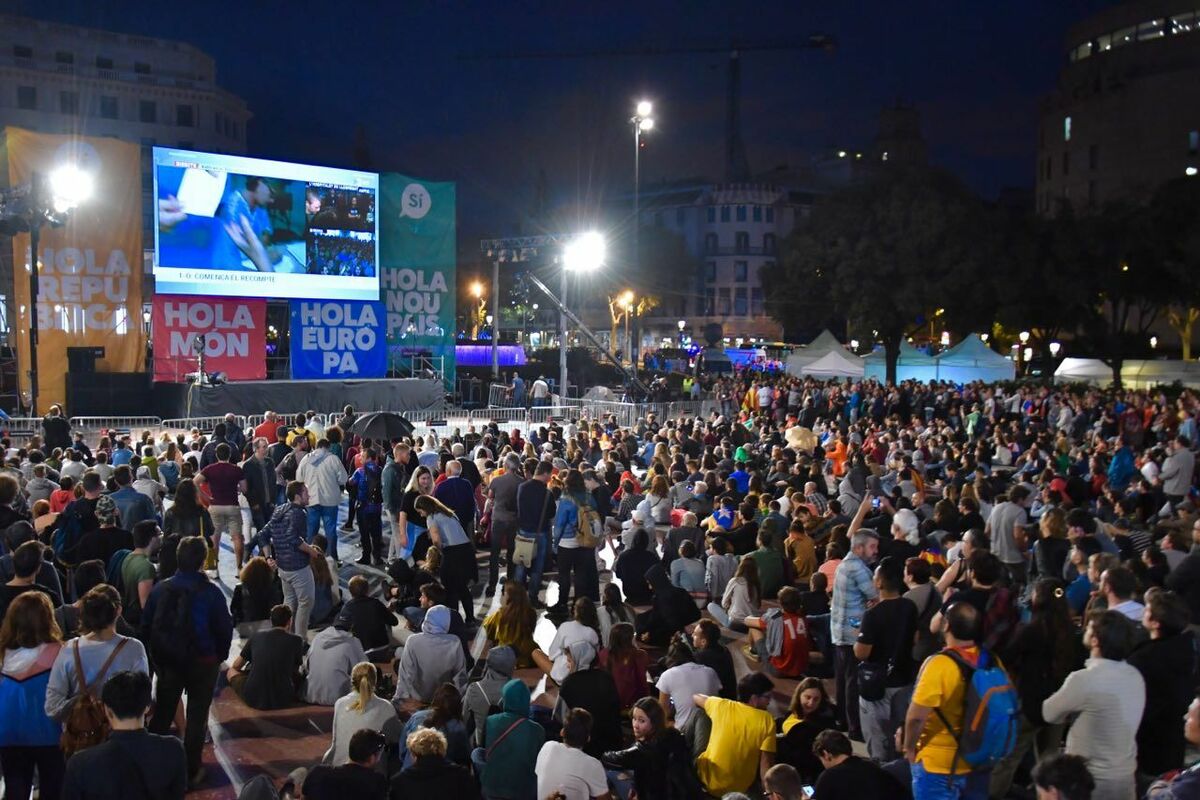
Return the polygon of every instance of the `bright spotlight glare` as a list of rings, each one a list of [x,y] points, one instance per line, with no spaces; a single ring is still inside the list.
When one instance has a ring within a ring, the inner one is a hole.
[[[650,101],[643,100],[637,103],[636,110],[637,114],[642,117],[646,117],[652,112],[652,105]]]
[[[93,190],[93,180],[91,175],[74,165],[63,165],[55,170],[50,176],[50,186],[55,210],[62,213],[71,209],[90,198]]]
[[[574,271],[592,271],[600,267],[604,262],[606,255],[606,244],[602,234],[593,231],[579,235],[565,246],[563,258],[566,269]]]
[[[639,123],[639,128],[643,131],[648,131],[653,129],[654,125],[654,118],[642,118]]]

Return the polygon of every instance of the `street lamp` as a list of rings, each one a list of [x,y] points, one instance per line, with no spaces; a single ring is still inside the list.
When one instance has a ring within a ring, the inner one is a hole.
[[[1056,341],[1052,341],[1049,345],[1050,352],[1053,358],[1057,358],[1062,348],[1061,342]]]
[[[1157,346],[1158,340],[1156,336],[1150,336],[1149,342],[1151,349],[1155,349]]]
[[[633,130],[635,146],[634,173],[633,252],[632,266],[634,274],[638,274],[640,256],[639,249],[640,209],[640,152],[642,145],[641,136],[654,128],[655,120],[651,117],[652,105],[650,101],[644,99],[636,103],[634,116],[630,120]]]
[[[1018,335],[1021,346],[1018,350],[1018,359],[1019,373],[1023,375],[1027,363],[1032,357],[1026,353],[1031,353],[1031,349],[1026,346],[1030,338],[1030,332],[1026,330],[1022,330]]]
[[[32,173],[27,195],[27,203],[12,221],[18,225],[19,230],[28,229],[30,233],[29,295],[30,299],[29,332],[29,354],[30,402],[31,413],[36,415],[39,390],[37,359],[37,352],[39,336],[38,315],[40,252],[40,232],[44,224],[62,225],[68,214],[91,197],[94,189],[94,177],[72,162],[56,167],[48,176],[38,171]]]
[[[578,235],[565,245],[562,255],[562,264],[559,318],[559,348],[560,396],[565,399],[567,395],[568,370],[567,365],[567,320],[563,309],[566,305],[567,279],[568,272],[586,273],[595,271],[605,263],[607,247],[604,237],[598,232],[592,231]]]
[[[852,339],[849,344],[852,351],[856,354],[860,344],[857,339]]]

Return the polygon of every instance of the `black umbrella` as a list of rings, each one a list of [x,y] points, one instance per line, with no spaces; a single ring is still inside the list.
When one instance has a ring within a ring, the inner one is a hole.
[[[391,441],[402,438],[411,436],[415,429],[413,424],[403,416],[392,412],[376,412],[361,416],[350,426],[350,433],[375,440]]]

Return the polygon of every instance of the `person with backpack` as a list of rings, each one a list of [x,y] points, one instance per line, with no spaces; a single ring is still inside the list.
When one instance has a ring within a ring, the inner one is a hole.
[[[603,526],[592,495],[587,489],[581,471],[573,469],[566,472],[563,492],[558,504],[552,530],[559,573],[560,598],[558,605],[565,610],[567,606],[567,594],[574,574],[574,598],[588,597],[594,602],[600,602],[599,578],[596,561],[596,548],[603,534]]]
[[[347,487],[351,497],[357,499],[357,518],[362,554],[356,563],[364,565],[384,566],[384,557],[382,539],[382,510],[383,506],[382,469],[378,462],[378,451],[372,447],[365,451],[362,466],[357,469],[350,478]]]
[[[1135,773],[1137,769],[1137,735],[1146,702],[1146,684],[1139,670],[1124,660],[1133,652],[1137,637],[1136,625],[1120,612],[1110,610],[1092,614],[1085,625],[1083,640],[1091,655],[1083,668],[1069,674],[1061,687],[1043,702],[1042,713],[1046,722],[1052,724],[1064,722],[1072,715],[1076,715],[1067,735],[1065,753],[1085,757],[1096,785],[1093,797],[1097,800],[1129,800],[1135,796]]]
[[[181,539],[177,549],[177,573],[152,589],[143,610],[141,624],[142,637],[149,645],[158,678],[155,711],[150,724],[151,732],[167,734],[182,693],[187,693],[185,746],[190,787],[202,783],[205,775],[201,762],[209,711],[222,660],[229,653],[234,624],[222,592],[202,571],[209,546],[200,536]]]
[[[982,614],[970,602],[956,602],[946,608],[945,648],[925,661],[917,680],[903,726],[896,731],[896,745],[911,766],[913,796],[917,798],[947,798],[953,800],[987,800],[992,766],[1011,752],[1019,724],[1017,694],[998,660],[975,642]]]
[[[99,529],[101,525],[96,515],[96,507],[102,495],[103,485],[100,475],[92,470],[82,476],[80,480],[84,496],[69,503],[59,516],[52,540],[54,551],[59,560],[68,565],[73,565],[81,561],[76,552],[79,543],[85,534]]]
[[[103,715],[111,729],[106,741],[76,753],[67,761],[62,800],[181,800],[187,788],[186,758],[177,738],[148,733],[143,722],[151,700],[150,676],[138,671],[122,671],[114,674],[101,689]]]

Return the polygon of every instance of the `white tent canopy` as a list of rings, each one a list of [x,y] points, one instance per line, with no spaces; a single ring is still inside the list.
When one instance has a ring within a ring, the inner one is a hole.
[[[897,381],[912,380],[929,381],[935,378],[935,363],[934,358],[918,350],[902,339],[897,364]],[[870,354],[864,358],[865,366],[865,376],[882,382],[886,377],[886,350],[882,347],[878,347]]]
[[[1054,375],[1055,381],[1064,383],[1083,382],[1104,386],[1112,382],[1112,368],[1100,359],[1065,357],[1055,370]]]
[[[1200,387],[1200,362],[1173,360],[1127,360],[1123,362],[1121,372],[1122,386],[1131,389],[1147,389],[1159,385],[1169,385],[1177,382],[1188,387]]]
[[[936,357],[936,379],[944,381],[950,381],[961,384],[976,381],[993,382],[1005,380],[1013,380],[1015,376],[1015,365],[1012,361],[990,349],[977,334],[969,334],[960,343]]]
[[[815,339],[802,349],[797,350],[789,355],[786,364],[786,370],[789,374],[797,376],[828,377],[862,377],[864,368],[861,359],[848,351],[830,331],[824,329]]]

